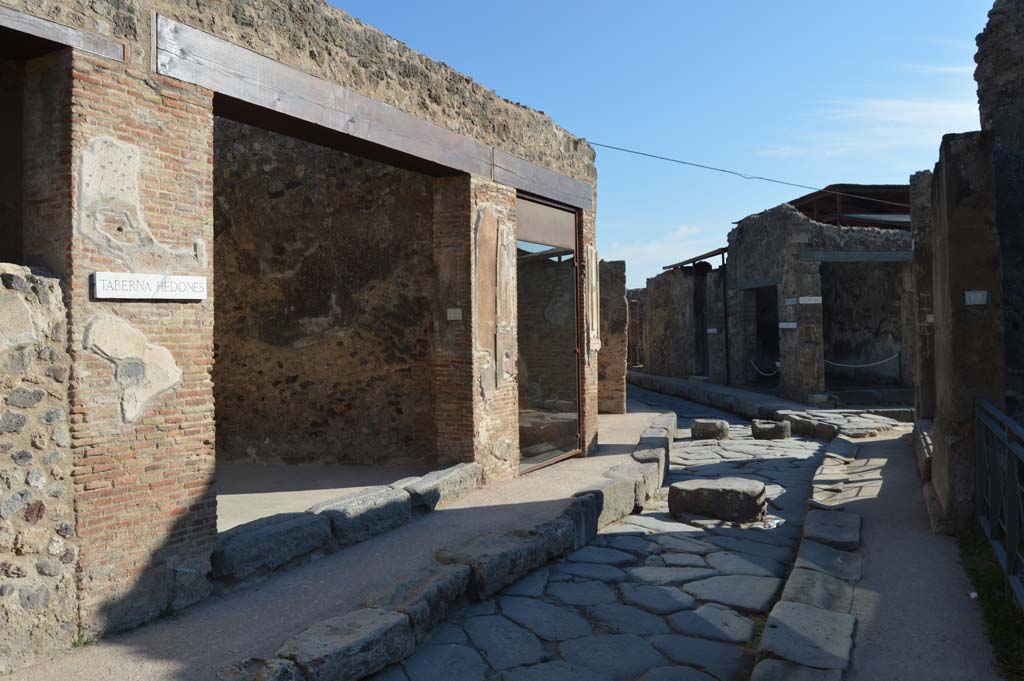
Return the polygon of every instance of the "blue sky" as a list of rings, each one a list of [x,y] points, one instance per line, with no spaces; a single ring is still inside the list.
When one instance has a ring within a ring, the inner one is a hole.
[[[349,13],[468,75],[507,98],[544,111],[574,134],[596,141],[816,186],[837,182],[898,183],[935,163],[941,134],[979,128],[973,69],[974,38],[983,28],[991,0],[863,0],[853,3],[794,0],[635,0],[518,0],[513,4],[460,0],[331,0]],[[664,266],[722,245],[733,221],[803,194],[799,191],[598,149],[598,246],[602,259],[626,259],[629,286],[641,286]]]

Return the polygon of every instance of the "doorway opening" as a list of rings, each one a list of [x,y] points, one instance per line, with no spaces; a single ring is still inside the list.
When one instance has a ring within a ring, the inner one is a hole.
[[[749,383],[757,385],[777,386],[779,378],[780,342],[779,337],[779,311],[777,286],[774,285],[744,290],[744,305],[747,354],[747,365],[744,369]]]
[[[519,430],[521,457],[520,473],[581,453],[580,408],[578,267],[575,246],[576,214],[520,199],[517,204],[517,219],[520,238],[517,242],[517,301]]]
[[[301,512],[320,502],[429,471],[437,465],[431,358],[435,293],[433,238],[433,178],[428,175],[218,116],[214,136],[214,220],[215,362],[212,372],[216,405],[218,528],[219,532],[271,515]]]

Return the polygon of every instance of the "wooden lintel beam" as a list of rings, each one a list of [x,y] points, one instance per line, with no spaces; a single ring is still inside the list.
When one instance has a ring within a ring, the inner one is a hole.
[[[593,202],[593,186],[503,152],[469,137],[451,131],[334,83],[322,79],[163,16],[158,16],[155,48],[158,73],[206,88],[226,97],[298,119],[429,163],[482,177],[577,208],[591,209]]]
[[[62,45],[70,47],[110,59],[124,62],[126,57],[126,48],[123,44],[99,35],[73,28],[29,14],[6,7],[0,7],[0,27]]]
[[[913,258],[913,251],[818,251],[806,250],[800,252],[800,260],[808,262],[911,262]]]

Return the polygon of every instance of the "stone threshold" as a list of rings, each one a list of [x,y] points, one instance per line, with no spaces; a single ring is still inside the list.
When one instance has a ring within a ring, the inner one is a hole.
[[[569,507],[552,520],[508,532],[483,535],[458,548],[439,551],[436,566],[426,574],[396,587],[388,597],[365,603],[363,607],[316,623],[283,642],[273,658],[249,658],[221,669],[217,678],[227,681],[358,681],[407,658],[441,621],[453,605],[469,600],[482,601],[543,565],[589,544],[596,537],[598,530],[642,508],[648,499],[654,498],[666,481],[671,446],[677,430],[677,416],[672,412],[657,416],[643,433],[632,455],[633,461],[606,470],[603,482],[575,493]]]
[[[829,444],[822,464],[815,475],[796,561],[784,587],[782,595],[769,614],[758,648],[758,659],[751,676],[751,681],[840,681],[851,662],[858,620],[851,614],[855,585],[862,577],[863,559],[859,551],[861,543],[861,516],[844,510],[844,506],[880,484],[880,465],[868,460],[857,460],[858,446],[851,440],[841,437]]]
[[[769,420],[790,422],[793,434],[829,441],[840,435],[856,438],[873,437],[881,433],[906,428],[915,421],[913,409],[897,408],[830,409],[813,407],[772,395],[735,387],[700,381],[653,375],[630,370],[627,375],[628,382],[649,390],[689,400],[730,412],[751,420]]]

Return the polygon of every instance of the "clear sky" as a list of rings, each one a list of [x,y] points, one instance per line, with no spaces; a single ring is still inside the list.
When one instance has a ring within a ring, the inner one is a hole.
[[[570,132],[591,140],[817,186],[838,182],[904,183],[912,172],[933,167],[942,134],[979,128],[973,69],[974,39],[984,26],[991,0],[862,0],[855,2],[792,0],[520,0],[508,4],[472,0],[330,0],[347,12],[466,74],[505,97],[545,111]],[[626,259],[629,287],[641,286],[662,267],[722,245],[733,221],[799,196],[804,192],[598,149],[598,247],[602,259]]]

